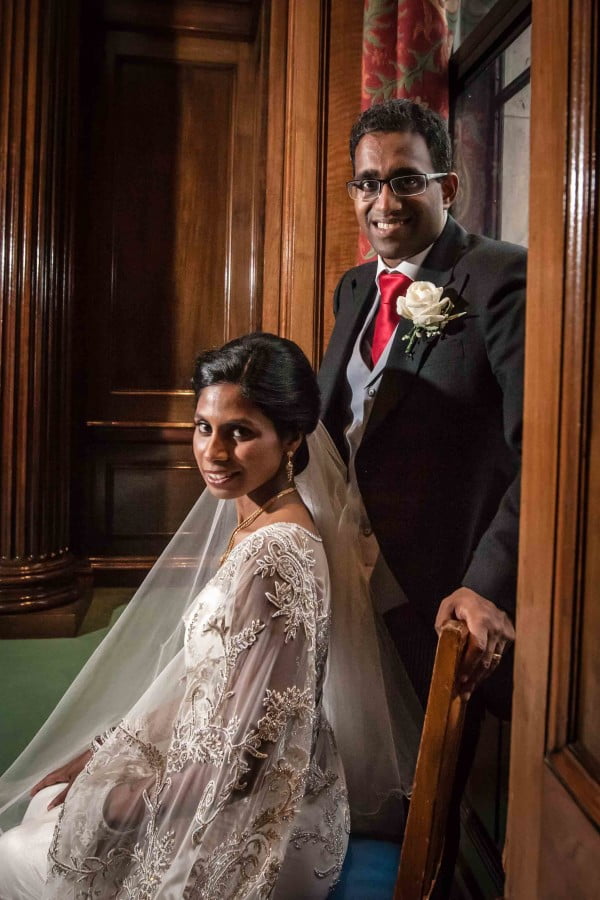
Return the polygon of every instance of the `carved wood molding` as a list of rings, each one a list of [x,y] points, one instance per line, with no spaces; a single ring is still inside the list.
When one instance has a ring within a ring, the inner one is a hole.
[[[567,747],[555,753],[550,754],[547,761],[548,766],[556,775],[593,823],[600,821],[600,787],[597,780],[590,775],[589,767],[582,763],[577,754],[576,747]],[[585,759],[585,750],[583,754]]]
[[[104,14],[106,21],[113,25],[129,28],[179,32],[219,38],[253,40],[256,34],[261,4],[261,0],[226,0],[222,3],[217,0],[174,0],[168,3],[159,0],[104,0]]]
[[[596,181],[597,175],[598,47],[591,38],[589,25],[595,4],[589,0],[574,0],[570,5],[570,66],[568,117],[568,156],[566,160],[565,254],[564,259],[564,302],[561,340],[562,360],[560,409],[558,493],[555,606],[558,613],[553,630],[552,656],[547,747],[552,752],[565,747],[575,736],[577,668],[581,645],[580,623],[585,590],[585,552],[588,504],[589,444],[592,426],[592,392],[600,387],[597,374],[594,384],[593,357],[598,348],[598,330],[594,339],[594,321],[597,317],[598,287],[597,266],[599,214]]]
[[[78,600],[77,563],[69,549],[71,234],[72,230],[73,106],[76,83],[76,4],[50,0],[6,0],[3,6],[3,26],[0,36],[0,196],[0,247],[2,372],[0,402],[2,420],[0,546],[0,612],[54,607]]]

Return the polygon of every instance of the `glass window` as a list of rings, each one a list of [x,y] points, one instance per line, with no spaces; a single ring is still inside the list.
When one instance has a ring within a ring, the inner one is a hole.
[[[531,26],[528,26],[507,48],[503,55],[503,87],[507,86],[517,78],[521,73],[530,68]]]
[[[455,50],[464,40],[479,24],[490,10],[493,7],[497,4],[498,0],[460,0],[459,7],[455,16],[453,49]]]
[[[455,167],[460,176],[461,184],[453,212],[457,219],[470,231],[526,245],[528,237],[529,126],[530,122],[530,44],[531,30],[529,26],[515,36],[505,49],[478,69],[457,94],[454,109],[454,125]]]
[[[501,109],[502,138],[501,159],[501,182],[499,220],[499,238],[526,246],[528,242],[529,153],[530,103],[530,83],[526,85],[505,103]]]

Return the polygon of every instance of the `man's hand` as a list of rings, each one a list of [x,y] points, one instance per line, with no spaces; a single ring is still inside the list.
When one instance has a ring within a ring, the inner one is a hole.
[[[42,779],[31,789],[30,793],[31,797],[43,788],[55,784],[67,783],[67,787],[58,793],[49,804],[47,808],[49,810],[63,803],[75,779],[83,770],[91,758],[92,754],[92,750],[86,750],[64,765],[53,771],[48,774]]]
[[[491,602],[467,587],[461,587],[441,601],[435,623],[436,630],[439,634],[444,623],[451,619],[461,620],[466,623],[470,633],[459,676],[462,694],[468,698],[476,686],[494,670],[500,661],[505,649],[515,638],[514,628],[508,616]]]

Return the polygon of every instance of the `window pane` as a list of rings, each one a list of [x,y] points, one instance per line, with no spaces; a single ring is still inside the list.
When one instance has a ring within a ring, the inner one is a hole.
[[[509,85],[513,80],[530,66],[531,26],[528,26],[509,46],[503,54],[503,86]]]
[[[452,213],[468,231],[496,237],[496,193],[495,186],[497,178],[495,164],[495,92],[497,63],[494,62],[482,71],[457,98],[454,120],[454,148],[455,168],[459,176],[459,192]]]
[[[530,103],[530,85],[528,84],[504,105],[502,115],[502,141],[500,238],[502,239],[527,246],[528,236],[529,155]]]
[[[454,215],[469,231],[526,245],[528,237],[529,128],[530,122],[530,88],[528,83],[530,56],[530,27],[517,35],[504,52],[494,58],[469,81],[456,97],[454,121],[454,143],[455,167],[460,179],[459,192],[453,210]]]

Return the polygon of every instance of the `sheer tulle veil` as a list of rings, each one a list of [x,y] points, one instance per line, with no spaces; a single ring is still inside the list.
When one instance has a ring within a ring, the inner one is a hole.
[[[353,824],[359,828],[377,815],[390,795],[409,795],[420,730],[419,705],[382,626],[378,622],[358,563],[356,503],[348,488],[344,466],[326,430],[321,425],[308,439],[310,462],[296,483],[323,539],[330,570],[332,594],[332,633],[324,692],[324,707],[333,728],[346,773]],[[0,823],[3,829],[19,822],[29,799],[29,789],[43,776],[82,750],[95,736],[117,723],[132,707],[179,652],[183,643],[183,617],[194,598],[214,573],[235,522],[235,505],[230,501],[217,501],[205,490],[121,616],[27,748],[0,779]]]

